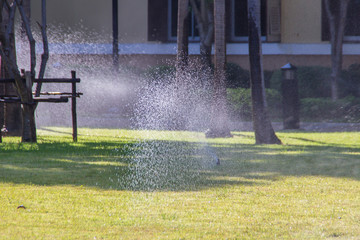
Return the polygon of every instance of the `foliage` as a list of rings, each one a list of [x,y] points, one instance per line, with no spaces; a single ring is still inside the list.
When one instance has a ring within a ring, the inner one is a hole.
[[[339,83],[340,95],[341,97],[349,95],[360,97],[360,64],[351,64],[348,69],[343,71],[342,76]]]
[[[305,66],[303,67],[298,67],[296,72],[296,76],[298,80],[299,88],[299,94],[300,98],[330,97],[330,86],[329,79],[331,71],[330,68],[323,67],[317,66]],[[281,87],[282,75],[281,70],[276,70],[272,76],[270,82],[270,87],[277,90],[281,93]]]
[[[244,69],[238,65],[238,64],[230,62],[226,64],[226,87],[229,88],[250,88],[250,73],[249,71]],[[268,88],[270,87],[270,80],[273,73],[272,71],[264,71],[264,75],[265,87]]]
[[[249,71],[244,69],[237,64],[229,62],[231,63],[226,63],[226,88],[250,88],[250,76]],[[144,76],[149,81],[166,81],[166,79],[173,78],[175,75],[175,70],[176,72],[175,66],[171,65],[159,65],[149,68],[145,71]],[[271,71],[264,71],[265,79],[265,85],[268,86],[268,83],[271,77],[272,73]],[[215,65],[211,65],[212,71]]]
[[[226,87],[229,88],[250,88],[250,78],[249,71],[246,70],[242,68],[238,65],[234,63],[227,63],[226,66]]]
[[[251,120],[252,116],[251,90],[251,89],[240,88],[232,89],[228,88],[227,91],[228,102],[230,114],[233,118],[245,120]],[[281,112],[281,97],[278,91],[273,89],[265,89],[268,107],[268,111],[271,118],[280,118],[282,113]]]
[[[325,121],[329,122],[333,121],[348,122],[360,122],[360,99],[350,96],[333,102],[330,98],[307,98],[301,99],[301,114],[300,112],[301,119],[309,121]]]
[[[38,144],[21,144],[18,138],[5,138],[5,143],[0,145],[0,230],[2,239],[200,239],[324,239],[338,237],[342,239],[358,239],[360,235],[358,224],[360,208],[358,203],[360,191],[359,165],[360,145],[358,132],[346,133],[326,133],[278,132],[284,145],[254,145],[254,134],[249,132],[233,132],[234,137],[227,139],[212,139],[207,142],[221,159],[221,166],[212,165],[199,153],[189,152],[189,158],[195,161],[203,161],[204,169],[191,189],[184,189],[180,184],[177,188],[142,191],[120,187],[128,184],[125,180],[119,184],[118,180],[131,173],[129,167],[137,142],[152,141],[159,146],[164,143],[174,146],[178,144],[191,148],[204,141],[203,133],[189,132],[139,131],[100,129],[79,129],[79,143],[71,143],[71,129],[57,128],[39,129]],[[153,157],[155,161],[159,153],[155,151]],[[27,207],[17,209],[21,205]],[[188,167],[184,166],[179,171]]]
[[[168,83],[172,81],[172,79],[174,79],[176,71],[176,70],[175,66],[171,65],[159,65],[157,66],[151,67],[145,71],[144,75],[145,79],[149,82],[162,83]]]
[[[330,97],[331,93],[330,86],[330,80],[331,69],[326,67],[316,66],[301,66],[297,68],[296,76],[298,80],[299,86],[299,94],[300,98],[326,98]],[[360,97],[360,64],[352,64],[348,69],[343,71],[339,80],[339,96],[343,98],[349,95]],[[270,87],[279,91],[281,91],[281,81],[282,77],[281,70],[277,70],[272,74],[270,81]]]

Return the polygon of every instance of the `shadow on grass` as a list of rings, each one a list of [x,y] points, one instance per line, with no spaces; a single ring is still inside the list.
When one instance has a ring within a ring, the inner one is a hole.
[[[284,176],[321,176],[350,178],[360,180],[360,166],[359,162],[360,148],[346,145],[329,145],[316,141],[316,145],[311,145],[314,141],[302,137],[303,145],[285,145],[219,144],[213,146],[211,152],[215,152],[221,158],[221,165],[217,166],[214,157],[209,151],[209,146],[196,142],[159,141],[155,140],[138,142],[123,139],[111,142],[102,141],[73,143],[69,142],[47,142],[36,144],[0,144],[0,181],[6,183],[44,185],[48,186],[63,185],[87,186],[105,189],[140,191],[180,191],[197,190],[226,185],[246,185],[267,184]]]

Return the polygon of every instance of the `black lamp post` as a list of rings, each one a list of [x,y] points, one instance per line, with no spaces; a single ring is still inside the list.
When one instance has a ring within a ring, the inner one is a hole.
[[[296,67],[290,63],[288,63],[281,68],[282,72],[282,83],[281,85],[283,101],[282,100],[283,106],[283,125],[284,129],[300,129],[299,112],[299,106],[300,108],[298,89],[298,81],[296,77]]]

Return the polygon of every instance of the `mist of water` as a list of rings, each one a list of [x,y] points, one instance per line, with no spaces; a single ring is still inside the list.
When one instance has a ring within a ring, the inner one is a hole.
[[[201,172],[216,165],[217,154],[206,143],[203,133],[192,133],[193,138],[182,141],[176,140],[178,132],[173,130],[204,132],[208,127],[211,113],[211,84],[208,72],[198,72],[199,67],[195,62],[190,64],[188,71],[180,78],[176,78],[173,73],[154,78],[145,75],[135,67],[121,66],[118,72],[114,72],[110,56],[92,55],[69,55],[51,55],[47,66],[46,77],[59,78],[63,77],[70,78],[70,71],[75,70],[81,82],[78,86],[78,91],[84,94],[78,101],[78,127],[117,128],[128,128],[145,129],[144,134],[131,148],[132,159],[129,165],[129,174],[125,176],[118,176],[110,181],[118,184],[129,183],[125,188],[150,190],[165,189],[192,188],[201,178]],[[62,103],[56,104],[40,103],[36,112],[37,126],[71,126],[71,103]],[[68,84],[44,84],[42,91],[70,92],[72,87]],[[19,65],[26,68],[29,57],[25,47],[18,53]],[[155,130],[163,130],[164,137],[161,132],[156,132],[156,137],[151,137]],[[78,35],[83,38],[83,34],[74,34],[71,39],[76,39]],[[50,39],[57,39],[53,35]],[[169,139],[169,135],[173,134],[173,137]],[[83,42],[82,38],[78,42]]]
[[[164,76],[160,79],[148,79],[147,84],[139,89],[139,97],[134,109],[134,118],[131,120],[136,128],[163,130],[164,137],[159,132],[149,131],[145,132],[146,136],[135,144],[135,150],[130,169],[131,173],[127,182],[130,183],[131,188],[137,188],[149,190],[166,189],[186,189],[194,187],[201,178],[201,172],[215,166],[217,157],[215,153],[206,143],[203,133],[198,132],[203,131],[209,126],[209,121],[211,113],[211,83],[203,79],[209,79],[207,73],[201,74],[197,71],[197,64],[193,64],[181,78],[177,78],[172,74]],[[198,131],[197,133],[193,132],[190,138],[179,140],[178,132],[172,130],[191,131]],[[157,140],[150,140],[153,136]]]

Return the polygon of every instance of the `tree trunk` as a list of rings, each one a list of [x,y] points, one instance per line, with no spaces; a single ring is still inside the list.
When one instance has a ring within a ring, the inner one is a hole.
[[[214,23],[213,4],[207,0],[200,0],[200,10],[196,0],[190,0],[191,5],[197,22],[197,27],[199,31],[200,39],[200,57],[202,66],[205,70],[211,67],[211,54],[214,35]]]
[[[22,105],[22,142],[36,142],[36,129],[34,113],[36,106],[33,101],[32,96],[32,85],[35,74],[36,59],[35,50],[35,41],[31,32],[29,19],[23,6],[20,2],[20,0],[14,0],[14,4],[10,6],[6,4],[0,7],[5,7],[6,11],[9,15],[9,17],[5,23],[7,27],[1,29],[0,38],[1,43],[0,46],[0,53],[5,68],[10,77],[15,79],[15,87],[17,92],[21,99]],[[26,72],[26,81],[24,82],[17,65],[15,46],[12,45],[11,37],[13,33],[15,7],[17,7],[20,13],[22,22],[24,25],[30,46],[30,72]]]
[[[264,79],[262,61],[261,39],[260,18],[260,0],[248,0],[248,12],[249,46],[250,73],[251,77],[252,110],[253,118],[253,125],[255,133],[256,144],[280,144],[281,142],[275,134],[269,118],[267,112]]]
[[[22,107],[22,113],[23,125],[22,123],[23,128],[22,137],[22,142],[36,142],[37,140],[36,132],[35,115],[34,113],[36,108],[36,105],[33,100],[32,95],[32,87],[33,83],[32,78],[32,73],[30,72],[26,72],[25,75],[25,90],[23,93],[21,98],[23,102]]]
[[[189,33],[188,29],[189,13],[188,5],[189,7],[189,0],[179,0],[178,3],[178,16],[177,37],[177,51],[176,70],[177,78],[180,78],[188,64],[188,39]]]
[[[44,51],[41,57],[41,63],[39,72],[38,77],[39,79],[43,79],[45,74],[45,71],[47,63],[49,56],[49,51],[47,33],[46,31],[47,27],[46,7],[46,0],[42,0],[42,8],[41,6],[42,12],[42,17],[41,30],[42,34],[43,46]],[[40,81],[39,83],[37,83],[35,91],[35,97],[39,97],[41,92],[42,84]]]
[[[113,26],[112,24],[113,30],[113,51],[112,55],[113,61],[113,67],[116,73],[117,72],[119,71],[119,39],[118,34],[119,36],[118,27],[118,0],[112,0],[112,18]]]
[[[331,53],[331,68],[332,68],[330,80],[331,82],[331,97],[334,102],[339,98],[338,83],[341,76],[342,66],[343,44],[343,40],[346,22],[347,11],[349,0],[345,0],[333,2],[329,0],[324,0],[324,4],[327,17],[328,17],[330,33]]]
[[[35,107],[34,103],[29,103],[31,104],[23,104],[22,107],[23,128],[22,137],[22,142],[37,142],[35,116],[34,111],[35,113]]]
[[[231,137],[230,129],[228,127],[228,120],[226,102],[225,72],[226,54],[225,29],[225,0],[215,0],[214,3],[215,34],[215,43],[214,41],[215,57],[214,88],[213,110],[210,129],[206,134],[207,137]]]
[[[2,112],[2,124],[0,127],[7,135],[12,136],[21,136],[21,125],[22,121],[21,116],[21,109],[20,105],[16,104],[3,103],[1,104],[3,108],[1,112]],[[7,11],[1,11],[0,24],[0,41],[3,46],[7,45],[5,51],[8,58],[13,57],[16,62],[16,51],[14,29],[14,24],[8,24],[13,21],[11,11],[9,8]],[[3,95],[17,95],[15,85],[9,84],[2,84]],[[11,78],[11,74],[6,68],[6,64],[5,59],[3,56],[1,59],[1,78]],[[1,9],[6,8],[5,2],[2,2]],[[15,6],[12,11],[16,12],[15,11]]]

